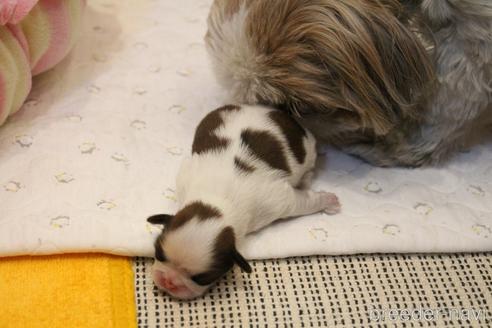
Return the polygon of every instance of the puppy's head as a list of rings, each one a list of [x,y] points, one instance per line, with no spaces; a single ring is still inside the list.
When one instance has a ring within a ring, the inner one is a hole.
[[[155,260],[152,272],[154,281],[157,286],[171,295],[180,299],[191,299],[201,295],[216,281],[237,263],[246,272],[251,272],[251,268],[244,258],[236,250],[236,242],[233,228],[224,224],[221,212],[216,208],[201,202],[195,202],[186,206],[175,215],[160,214],[148,218],[149,223],[164,225],[164,229],[155,242]]]

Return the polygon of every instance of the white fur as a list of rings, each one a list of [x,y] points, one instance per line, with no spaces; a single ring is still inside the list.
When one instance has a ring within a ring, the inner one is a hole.
[[[262,228],[277,219],[291,216],[291,207],[295,202],[295,195],[300,192],[294,188],[301,182],[304,175],[314,169],[316,157],[316,143],[314,137],[307,131],[307,136],[304,143],[307,155],[303,164],[299,164],[290,150],[286,138],[278,127],[270,121],[267,115],[272,109],[260,106],[249,106],[243,105],[241,110],[222,113],[225,125],[215,134],[229,138],[231,142],[227,149],[220,153],[208,152],[202,155],[194,155],[184,160],[177,178],[177,190],[178,202],[183,205],[197,200],[210,204],[219,208],[223,214],[222,221],[224,225],[233,227],[237,238],[241,238],[249,233]],[[269,131],[281,142],[284,148],[291,174],[284,177],[283,171],[273,169],[266,163],[252,156],[246,148],[241,146],[240,133],[246,128]],[[239,174],[233,164],[235,155],[258,168],[250,174]]]
[[[225,13],[220,10],[211,12],[209,19],[209,28],[208,32],[210,36],[206,45],[208,48],[208,53],[211,57],[211,63],[217,75],[218,80],[228,91],[232,92],[231,99],[239,99],[238,92],[247,95],[243,101],[252,104],[258,103],[258,95],[277,93],[269,83],[264,83],[260,77],[262,72],[259,72],[258,67],[257,51],[246,32],[246,27],[249,10],[247,2],[243,2],[237,12],[233,13],[231,17],[224,19]],[[231,80],[231,71],[233,71],[234,78]]]
[[[190,223],[183,226],[167,236],[163,244],[164,249],[166,249],[168,260],[175,264],[176,267],[185,268],[188,274],[197,274],[210,265],[211,259],[210,255],[215,237],[219,234],[222,229],[222,225],[219,220],[200,221],[195,217]],[[199,248],[185,246],[194,244],[202,245]]]
[[[207,290],[209,286],[200,286],[194,283],[192,280],[188,279],[188,273],[179,271],[175,266],[167,263],[163,263],[155,260],[152,270],[152,275],[154,281],[158,287],[165,290],[165,287],[161,286],[160,279],[161,277],[165,277],[173,281],[176,286],[180,287],[179,291],[172,292],[168,291],[168,293],[177,298],[182,299],[191,299],[202,294]]]

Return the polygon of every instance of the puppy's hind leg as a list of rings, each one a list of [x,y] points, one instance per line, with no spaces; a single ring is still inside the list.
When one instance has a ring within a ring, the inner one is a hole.
[[[301,216],[323,211],[328,214],[335,214],[339,212],[341,207],[338,198],[335,194],[322,191],[318,192],[310,190],[301,190],[293,188],[288,198],[289,203],[286,207],[285,212],[283,217]]]
[[[306,190],[311,186],[314,176],[314,170],[309,170],[311,171],[307,171],[302,177],[300,181],[296,187],[297,189]]]

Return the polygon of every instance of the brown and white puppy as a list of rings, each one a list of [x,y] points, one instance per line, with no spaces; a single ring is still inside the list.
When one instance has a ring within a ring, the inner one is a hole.
[[[192,147],[192,156],[184,160],[177,178],[177,194],[180,210],[174,215],[156,215],[149,218],[148,222],[165,225],[155,244],[155,261],[153,269],[153,279],[157,286],[177,298],[188,299],[201,295],[218,279],[236,264],[249,273],[251,268],[236,247],[248,233],[261,229],[277,219],[305,215],[321,211],[333,214],[339,211],[340,207],[337,197],[332,193],[312,191],[304,188],[309,181],[316,161],[316,147],[314,137],[284,112],[263,106],[240,106],[228,105],[209,113],[197,127]]]
[[[383,166],[399,165],[416,166],[441,162],[468,144],[474,134],[482,135],[492,124],[492,1],[488,0],[215,0],[210,11],[206,43],[218,79],[231,93],[234,101],[253,104],[260,103],[282,108],[293,115],[319,139],[333,144],[372,163]]]

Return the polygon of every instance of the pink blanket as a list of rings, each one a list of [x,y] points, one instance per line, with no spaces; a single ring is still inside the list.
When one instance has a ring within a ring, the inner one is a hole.
[[[80,29],[82,12],[85,5],[85,0],[0,0],[0,125],[4,123],[6,119],[20,109],[30,90],[33,76],[50,69],[64,58],[72,47]]]

